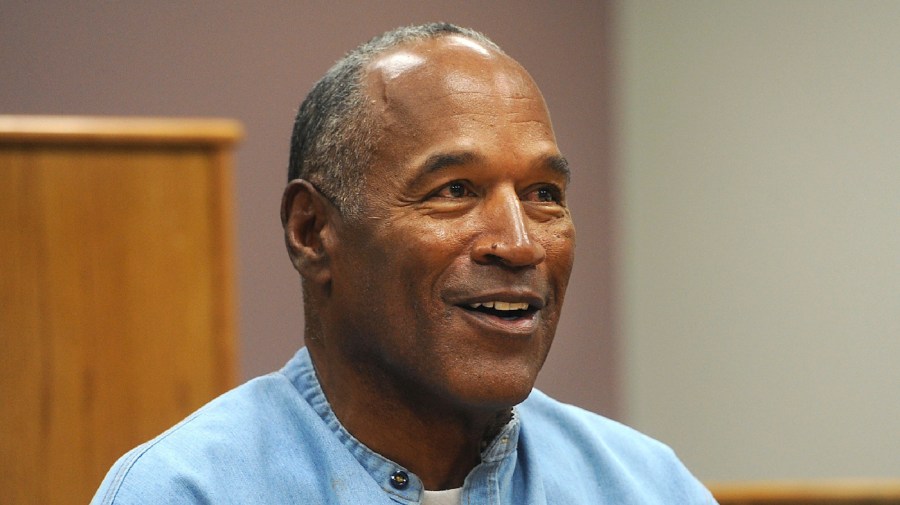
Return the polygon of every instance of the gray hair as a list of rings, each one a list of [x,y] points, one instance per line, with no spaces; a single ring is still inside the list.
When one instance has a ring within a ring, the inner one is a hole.
[[[405,43],[455,34],[470,38],[502,54],[502,50],[485,36],[477,31],[447,23],[431,23],[422,25],[402,27],[382,34],[359,46],[345,55],[317,82],[301,104],[293,126],[288,173],[288,181],[300,178],[308,180],[346,216],[353,216],[360,211],[360,194],[365,178],[365,169],[371,164],[375,145],[378,141],[377,119],[368,106],[362,84],[363,70],[375,57],[388,50]]]

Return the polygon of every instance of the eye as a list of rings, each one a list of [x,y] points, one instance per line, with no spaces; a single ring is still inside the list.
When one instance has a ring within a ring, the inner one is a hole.
[[[551,185],[545,185],[534,189],[526,195],[525,200],[529,201],[561,204],[563,200],[561,188]]]
[[[441,188],[435,195],[437,197],[453,199],[463,198],[475,195],[468,187],[464,181],[453,181]]]

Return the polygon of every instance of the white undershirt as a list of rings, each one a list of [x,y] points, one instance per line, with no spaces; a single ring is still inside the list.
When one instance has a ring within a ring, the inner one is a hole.
[[[462,488],[456,488],[454,489],[435,491],[431,491],[425,490],[423,496],[422,505],[461,505],[461,494]]]

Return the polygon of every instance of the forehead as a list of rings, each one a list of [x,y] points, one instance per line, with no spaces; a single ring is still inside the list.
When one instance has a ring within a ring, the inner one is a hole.
[[[367,79],[374,96],[378,98],[381,92],[407,92],[420,96],[436,93],[500,93],[518,97],[539,93],[525,70],[512,59],[471,39],[455,35],[422,40],[400,45],[376,57],[367,68]],[[392,94],[380,98],[401,98]]]
[[[467,128],[493,126],[498,132],[517,124],[528,123],[543,136],[553,139],[552,126],[542,96],[528,73],[514,60],[465,37],[451,35],[401,45],[378,56],[366,67],[365,83],[370,105],[388,139],[396,141],[408,136],[422,142],[428,134],[463,134]]]

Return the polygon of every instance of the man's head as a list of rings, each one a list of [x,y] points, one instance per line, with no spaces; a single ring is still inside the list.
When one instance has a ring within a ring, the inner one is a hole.
[[[575,231],[564,199],[569,170],[558,149],[544,101],[534,82],[521,66],[480,35],[442,24],[420,29],[431,34],[380,47],[355,72],[360,103],[342,121],[360,121],[335,130],[330,147],[319,150],[317,168],[309,170],[296,142],[292,154],[292,178],[284,196],[283,215],[288,246],[305,285],[308,345],[329,398],[375,393],[417,407],[490,412],[518,403],[528,394],[552,342],[573,261]],[[307,130],[333,120],[329,116],[298,120],[294,137],[301,145],[314,135]],[[359,172],[329,177],[330,170],[355,170]],[[302,109],[299,117],[313,117]],[[331,103],[338,111],[347,106]]]

